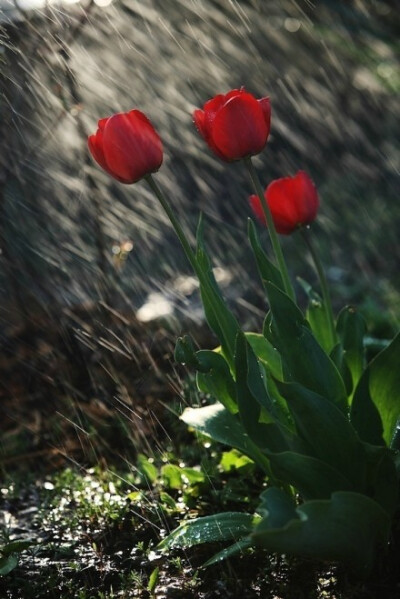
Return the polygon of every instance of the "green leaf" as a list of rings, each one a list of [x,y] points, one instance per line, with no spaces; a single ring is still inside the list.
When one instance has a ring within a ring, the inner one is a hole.
[[[223,452],[220,462],[220,466],[224,472],[229,472],[233,470],[249,469],[254,467],[254,462],[249,457],[242,454],[235,449],[233,449],[227,452]]]
[[[270,551],[326,560],[341,561],[353,569],[359,576],[367,575],[379,550],[387,544],[390,531],[390,519],[386,513],[376,502],[362,494],[341,491],[334,493],[330,499],[308,501],[295,508],[286,494],[278,489],[269,489],[262,494],[262,503],[260,508],[266,515],[251,535],[251,540],[256,544]]]
[[[159,581],[159,567],[156,567],[152,572],[149,578],[148,586],[147,588],[148,592],[152,595],[154,595],[154,592]]]
[[[392,517],[398,507],[399,491],[399,479],[395,462],[396,454],[392,451],[384,447],[378,447],[366,444],[365,445],[368,461],[368,495],[383,507],[382,508]]]
[[[339,314],[337,322],[337,330],[343,349],[344,355],[344,359],[352,375],[353,388],[355,388],[362,374],[364,366],[364,338],[366,331],[366,325],[362,316],[351,306],[347,306]]]
[[[328,464],[347,480],[350,488],[364,492],[366,482],[366,457],[364,448],[350,423],[337,406],[325,398],[296,383],[277,383],[279,389],[287,401],[295,422],[298,434],[308,446],[310,455]]]
[[[347,412],[347,397],[344,384],[335,365],[321,347],[313,335],[306,320],[297,306],[287,295],[271,284],[267,283],[268,293],[270,302],[272,317],[266,324],[265,330],[270,341],[278,350],[285,365],[284,372],[285,380],[299,383],[308,389],[325,397],[338,406],[343,412]]]
[[[251,332],[245,333],[246,338],[253,350],[253,351],[257,357],[271,374],[276,378],[280,380],[282,379],[282,364],[280,355],[276,348],[272,345],[264,335]]]
[[[260,495],[261,503],[257,510],[264,518],[259,524],[258,529],[262,523],[264,528],[267,520],[268,528],[281,528],[289,521],[293,519],[297,519],[298,515],[296,511],[296,505],[293,497],[282,490],[281,488],[271,487]]]
[[[161,474],[163,478],[163,483],[166,488],[173,489],[177,490],[182,488],[184,483],[183,482],[181,474],[181,468],[175,465],[171,464],[164,464],[161,469]]]
[[[361,377],[354,394],[351,409],[351,421],[362,439],[369,443],[376,445],[385,445],[390,446],[395,436],[400,414],[400,370],[399,366],[400,344],[400,334],[398,334],[389,345],[372,360]]]
[[[296,488],[304,500],[329,498],[333,492],[341,490],[348,491],[353,490],[353,485],[338,471],[326,463],[313,457],[307,456],[292,452],[285,452],[274,454],[268,454],[272,471],[278,480],[287,483]]]
[[[141,474],[152,483],[154,483],[158,476],[158,470],[156,466],[145,456],[143,454],[139,454],[137,460],[137,467],[140,473]]]
[[[245,537],[219,552],[212,557],[203,564],[203,568],[213,565],[222,561],[238,553],[242,553],[251,546],[251,542],[249,537]]]
[[[198,361],[196,355],[196,349],[194,343],[192,339],[189,335],[184,335],[183,337],[179,337],[177,340],[174,353],[174,357],[175,361],[181,364],[191,366],[197,369],[198,365]]]
[[[210,350],[201,350],[196,354],[197,366],[201,371],[197,373],[197,385],[200,390],[211,395],[215,399],[222,403],[226,409],[233,413],[237,413],[238,409],[236,399],[236,387],[227,362],[221,354]]]
[[[184,483],[192,485],[198,484],[204,482],[206,478],[204,472],[195,468],[183,467],[181,470],[181,476]]]
[[[352,394],[353,386],[352,374],[348,366],[344,356],[344,351],[341,343],[337,343],[333,348],[330,353],[330,357],[337,369],[341,376],[344,383],[347,395],[349,398]]]
[[[11,553],[0,558],[0,576],[4,576],[8,574],[10,572],[16,567],[17,567],[19,559],[19,555],[16,553]]]
[[[284,291],[284,286],[281,274],[278,268],[271,262],[262,248],[259,239],[256,228],[252,220],[248,219],[248,235],[255,259],[256,259],[257,266],[263,285],[266,289],[266,282],[270,281],[283,291]]]
[[[218,338],[221,344],[222,350],[231,367],[233,363],[233,359],[236,335],[240,328],[236,319],[227,306],[213,274],[211,262],[205,249],[203,237],[203,222],[202,215],[200,215],[197,231],[197,238],[196,261],[199,271],[199,279],[201,296],[207,322]]]
[[[332,343],[331,339],[330,326],[328,315],[322,299],[318,293],[312,288],[310,284],[300,277],[296,277],[308,297],[308,306],[305,314],[315,338],[328,355],[332,348]]]
[[[237,397],[240,417],[244,427],[250,437],[259,447],[273,451],[284,451],[289,448],[289,439],[292,435],[283,425],[286,424],[287,414],[282,412],[279,402],[273,400],[270,396],[264,381],[266,378],[264,370],[243,333],[238,333],[236,344],[235,360]],[[289,438],[285,437],[285,432],[289,432]],[[261,414],[264,422],[259,422]]]
[[[272,345],[264,335],[253,333],[245,333],[245,336],[251,347],[256,358],[263,370],[262,375],[265,379],[269,397],[269,403],[265,406],[276,422],[285,427],[285,435],[294,430],[292,420],[285,400],[280,394],[273,379],[282,380],[283,376],[281,359],[278,351]]]
[[[201,433],[211,438],[216,441],[237,449],[250,457],[259,463],[259,454],[257,449],[249,437],[238,417],[232,414],[221,405],[217,403],[200,408],[189,408],[185,409],[181,417],[185,423]]]
[[[270,401],[254,354],[250,355],[250,348],[243,333],[238,333],[236,338],[235,353],[236,387],[239,412],[241,420],[245,429],[253,439],[253,433],[257,435],[258,422],[261,411],[261,406],[269,405]],[[252,380],[252,389],[249,388],[248,378]],[[252,356],[254,359],[250,362]]]
[[[171,509],[175,511],[176,509],[177,511],[178,507],[177,503],[173,497],[166,492],[161,490],[160,495],[160,502],[166,506],[166,507]]]
[[[187,485],[193,485],[201,483],[205,481],[205,476],[203,472],[194,468],[182,467],[171,464],[165,464],[161,469],[161,474],[164,480],[165,487],[178,490],[181,489]]]
[[[203,543],[238,540],[242,537],[247,535],[252,531],[253,527],[254,515],[238,512],[226,512],[210,516],[202,517],[184,522],[161,542],[157,548],[163,550],[179,547],[190,547]]]
[[[15,553],[19,553],[26,550],[30,547],[35,544],[35,541],[28,539],[20,540],[13,541],[1,547],[0,548],[0,552],[4,555],[9,555]]]

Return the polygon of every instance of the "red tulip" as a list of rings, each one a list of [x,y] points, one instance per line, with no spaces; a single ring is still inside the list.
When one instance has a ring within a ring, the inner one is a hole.
[[[269,135],[271,110],[269,98],[257,99],[243,89],[233,90],[225,95],[217,95],[206,103],[202,110],[196,110],[193,115],[194,122],[199,132],[213,152],[223,160],[228,161],[238,160],[248,156],[258,154],[264,148]]]
[[[319,206],[319,201],[317,191],[315,186],[308,174],[303,171],[299,171],[294,177],[286,177],[272,181],[265,190],[265,197],[271,213],[277,233],[288,235],[301,226],[307,225],[315,220]],[[266,221],[260,199],[255,195],[250,196],[250,203],[253,210],[262,223],[266,225]]]
[[[126,113],[115,114],[110,117],[99,120],[97,132],[88,138],[88,147],[93,157],[100,166],[113,177],[119,181],[128,184],[136,182],[145,176],[158,170],[163,160],[163,152],[161,139],[146,116],[137,109]]]

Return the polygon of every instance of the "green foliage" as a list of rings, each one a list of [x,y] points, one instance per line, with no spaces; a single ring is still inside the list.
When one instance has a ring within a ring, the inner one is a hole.
[[[398,365],[400,335],[366,365],[365,342],[366,327],[364,320],[353,308],[347,307],[339,314],[336,326],[338,341],[333,349],[328,313],[318,295],[304,283],[310,301],[306,316],[282,289],[282,280],[261,249],[254,226],[249,224],[249,236],[263,283],[268,295],[270,310],[265,320],[263,334],[243,333],[236,324],[231,330],[228,345],[226,330],[219,337],[223,351],[195,351],[193,344],[181,339],[176,354],[196,369],[198,388],[209,394],[216,403],[199,408],[186,408],[181,419],[196,431],[232,448],[221,464],[226,469],[239,466],[238,451],[249,459],[265,474],[270,487],[262,493],[259,513],[263,515],[257,525],[250,514],[227,513],[186,522],[161,542],[162,549],[208,542],[235,540],[207,562],[208,566],[256,544],[272,551],[345,562],[359,575],[365,575],[372,567],[378,551],[387,544],[393,515],[398,505],[398,430],[400,411],[400,382]],[[198,256],[209,274],[211,269],[200,243],[201,251]],[[218,335],[218,325],[212,328]]]
[[[31,540],[24,539],[26,540],[19,540],[10,542],[0,547],[0,576],[4,576],[10,573],[14,569],[18,566],[20,555],[23,552],[35,543]]]
[[[252,220],[248,219],[248,235],[262,283],[265,289],[267,289],[267,282],[271,282],[284,292],[284,288],[283,280],[279,270],[270,260],[262,248],[255,226]]]
[[[360,575],[366,574],[372,565],[377,553],[386,544],[390,530],[390,519],[387,513],[374,501],[362,494],[342,491],[333,493],[330,499],[307,501],[298,506],[279,489],[270,488],[261,495],[262,502],[259,509],[265,516],[252,533],[251,538],[254,543],[275,552],[288,552],[295,555],[309,556],[327,560],[339,560],[344,562]]]
[[[352,387],[354,390],[363,372],[365,359],[364,344],[364,339],[366,332],[366,325],[362,316],[352,307],[346,307],[339,314],[337,322],[337,331],[340,338],[343,351],[343,357],[346,365],[351,374],[352,380]]]
[[[367,442],[379,445],[385,444],[391,447],[395,442],[395,438],[400,416],[400,403],[399,399],[400,379],[399,359],[400,351],[400,334],[398,334],[389,346],[382,351],[378,355],[368,366],[362,375],[354,394],[351,415],[351,421],[361,437]]]
[[[298,277],[297,279],[306,294],[308,298],[308,304],[306,313],[306,317],[308,322],[315,337],[325,352],[329,354],[331,347],[331,339],[327,314],[322,298],[304,279]]]
[[[200,289],[204,310],[208,324],[220,340],[222,350],[229,364],[232,366],[236,334],[239,330],[239,326],[234,316],[225,303],[213,273],[210,259],[205,249],[204,242],[203,220],[201,215],[198,223],[197,234],[196,262],[199,275]]]
[[[225,512],[223,513],[194,519],[190,521],[184,522],[159,544],[158,548],[161,549],[181,547],[189,547],[204,543],[237,540],[250,534],[253,529],[254,515],[238,512]]]

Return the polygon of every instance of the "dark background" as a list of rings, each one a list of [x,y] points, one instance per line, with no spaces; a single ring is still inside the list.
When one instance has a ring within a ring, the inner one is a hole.
[[[156,200],[144,183],[126,187],[112,180],[91,161],[86,148],[86,134],[94,132],[98,118],[137,107],[147,114],[162,137],[166,159],[157,177],[188,232],[194,232],[199,211],[206,213],[206,237],[216,264],[228,270],[233,279],[228,296],[259,305],[262,301],[246,237],[246,219],[250,214],[247,197],[252,190],[243,166],[224,164],[212,156],[192,125],[191,112],[212,96],[243,85],[256,96],[270,95],[272,106],[272,128],[268,145],[256,162],[263,183],[305,169],[318,184],[322,208],[314,231],[328,268],[336,308],[349,301],[363,305],[367,315],[387,309],[393,322],[397,301],[399,249],[398,151],[396,147],[399,74],[396,58],[396,12],[392,2],[325,2],[197,0],[187,1],[124,0],[102,8],[93,3],[49,7],[28,13],[14,10],[15,24],[6,23],[11,13],[3,13],[1,167],[1,297],[3,325],[43,312],[56,321],[61,310],[101,299],[121,310],[137,310],[151,290],[179,296],[172,284],[178,273],[190,273],[185,259]],[[283,239],[291,272],[313,280],[299,239]],[[121,267],[115,252],[128,239],[134,246]]]

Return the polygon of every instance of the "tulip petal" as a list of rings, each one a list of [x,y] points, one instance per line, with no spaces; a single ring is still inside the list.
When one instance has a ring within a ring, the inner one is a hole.
[[[205,113],[212,117],[223,105],[231,96],[236,94],[238,90],[232,90],[228,95],[219,94],[217,95],[205,103],[203,109]]]
[[[267,222],[264,213],[261,202],[258,196],[256,195],[251,195],[249,199],[250,205],[254,213],[261,223],[265,226],[267,226]]]
[[[301,197],[301,204],[299,201],[299,206],[301,205],[301,210],[300,214],[304,224],[309,224],[315,219],[319,206],[319,202],[317,190],[313,182],[306,172],[300,170],[295,177],[297,183],[299,196]]]
[[[88,146],[91,153],[93,157],[96,161],[103,169],[107,170],[107,166],[104,155],[102,144],[102,132],[99,128],[96,133],[88,137]]]
[[[134,183],[146,175],[157,170],[161,165],[163,156],[162,145],[160,138],[148,119],[140,111],[134,110],[128,113],[115,114],[107,120],[103,132],[103,147],[105,160],[109,171],[117,178],[126,182]]]
[[[98,124],[99,127],[96,133],[88,137],[88,146],[92,156],[101,167],[112,176],[122,183],[130,183],[130,181],[123,178],[115,174],[108,166],[104,155],[103,144],[103,130],[108,118],[100,120]]]
[[[263,110],[257,100],[250,94],[243,91],[231,98],[219,109],[214,118],[211,129],[211,138],[213,143],[226,160],[237,160],[247,156],[259,153],[265,145],[268,137],[269,131],[265,121]]]
[[[269,97],[265,97],[260,99],[259,98],[258,102],[262,109],[264,116],[264,117],[268,130],[270,129],[271,115],[271,106]]]
[[[311,223],[315,218],[319,207],[319,203],[317,191],[310,177],[304,171],[300,171],[293,177],[289,177],[278,179],[270,183],[266,191],[266,196],[274,221],[277,231],[282,234],[288,234],[292,232],[300,226],[307,225]]]
[[[200,134],[215,154],[223,160],[227,160],[226,159],[223,153],[221,153],[214,143],[211,136],[211,127],[212,119],[214,116],[214,112],[212,115],[201,110],[196,110],[193,114],[193,118],[195,125],[198,130]]]
[[[206,115],[204,111],[199,109],[198,109],[194,111],[193,116],[193,120],[196,127],[199,132],[203,138],[207,141],[209,136],[209,134],[206,121]]]

